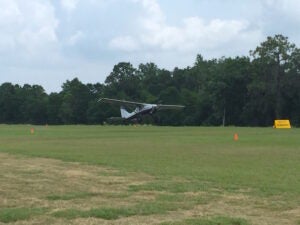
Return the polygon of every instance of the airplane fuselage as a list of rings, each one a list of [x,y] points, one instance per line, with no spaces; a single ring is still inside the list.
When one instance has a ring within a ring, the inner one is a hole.
[[[150,114],[150,115],[154,113],[159,110],[166,109],[181,109],[185,107],[182,105],[171,105],[159,104],[155,104],[136,102],[123,100],[115,99],[103,98],[98,100],[99,101],[118,104],[120,105],[121,117],[126,120],[132,120],[137,118],[138,119],[143,115]],[[130,106],[135,108],[132,112],[128,112],[125,108],[125,106]]]
[[[129,117],[128,117],[124,119],[130,120],[138,117],[142,115],[151,114],[153,114],[157,109],[157,105],[155,104],[146,104],[141,107],[137,107]]]

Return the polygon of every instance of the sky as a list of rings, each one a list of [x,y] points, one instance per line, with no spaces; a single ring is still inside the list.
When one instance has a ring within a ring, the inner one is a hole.
[[[176,67],[185,68],[194,64],[197,54],[201,54],[206,59],[225,57],[249,56],[249,51],[254,49],[269,36],[280,34],[289,37],[289,41],[300,47],[300,0],[294,0],[125,0],[0,0],[0,84],[7,82],[22,85],[26,83],[42,85],[47,93],[60,91],[63,83],[76,77],[84,83],[103,83],[112,70],[113,66],[121,62],[131,62],[136,68],[141,63],[153,62],[160,68],[164,68],[172,71]]]

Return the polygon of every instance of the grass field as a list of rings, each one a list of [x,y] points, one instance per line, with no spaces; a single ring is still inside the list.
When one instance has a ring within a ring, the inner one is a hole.
[[[26,125],[18,126],[0,125],[0,223],[31,224],[155,224],[163,225],[178,224],[224,225],[273,224],[300,224],[300,129],[280,130],[269,128],[229,128],[128,126],[34,126],[34,135],[29,131],[33,126]],[[239,141],[232,140],[235,133],[239,135]]]

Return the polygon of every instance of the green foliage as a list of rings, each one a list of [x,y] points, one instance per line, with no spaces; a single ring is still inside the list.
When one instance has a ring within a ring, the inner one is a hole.
[[[86,115],[86,111],[88,107],[88,103],[90,99],[90,93],[87,86],[83,84],[76,78],[71,81],[67,81],[67,82],[63,84],[62,96],[63,100],[60,110],[60,117],[62,121],[66,124],[73,124],[71,123],[79,124],[77,123],[82,124],[87,122]]]
[[[140,64],[137,69],[129,62],[121,62],[115,65],[103,84],[84,84],[76,78],[63,84],[61,92],[46,94],[41,86],[25,84],[23,87],[9,83],[5,83],[0,86],[0,123],[65,124],[100,124],[106,122],[108,118],[120,116],[119,107],[97,102],[100,97],[114,98],[153,103],[182,104],[186,106],[183,111],[162,111],[151,117],[145,117],[143,123],[152,123],[159,125],[195,125],[218,126],[223,125],[246,126],[272,126],[274,119],[290,119],[293,126],[300,126],[300,50],[283,35],[277,35],[273,37],[269,37],[251,52],[249,57],[224,58],[205,60],[201,55],[197,55],[194,66],[181,69],[175,67],[173,71],[158,68],[154,63]]]
[[[244,114],[250,119],[253,115],[257,115],[256,121],[251,120],[254,125],[266,125],[271,123],[276,118],[288,118],[295,122],[295,125],[299,125],[294,112],[299,106],[299,83],[299,61],[295,62],[299,59],[299,49],[293,44],[288,41],[288,38],[281,35],[276,35],[273,37],[268,37],[266,41],[262,42],[255,50],[251,52],[253,68],[253,75],[248,85],[249,91],[249,98],[245,106],[245,110]]]
[[[40,208],[4,208],[0,209],[0,222],[6,223],[15,222],[21,220],[26,220],[32,218],[30,217],[41,215],[45,213],[46,211],[46,209]]]
[[[24,123],[45,124],[47,121],[47,95],[42,87],[37,85],[32,85],[25,84],[22,88],[18,85],[13,85],[9,83],[5,83],[0,86],[0,123]]]

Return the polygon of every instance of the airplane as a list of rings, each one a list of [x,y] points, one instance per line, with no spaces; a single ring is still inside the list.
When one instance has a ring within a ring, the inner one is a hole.
[[[109,103],[118,104],[120,105],[121,117],[126,120],[140,119],[142,115],[150,114],[151,115],[158,111],[158,110],[173,109],[181,109],[185,107],[186,106],[180,105],[173,105],[155,104],[145,103],[130,101],[114,99],[106,98],[102,98],[97,101],[99,102],[105,102]],[[124,106],[126,106],[124,105],[136,107],[135,108],[132,112],[128,112]]]

